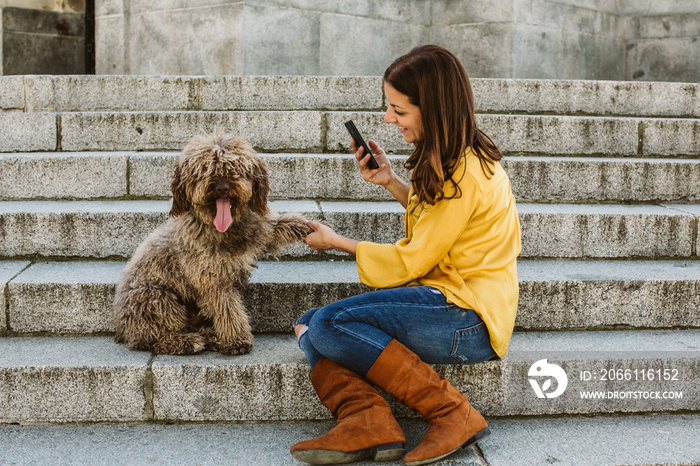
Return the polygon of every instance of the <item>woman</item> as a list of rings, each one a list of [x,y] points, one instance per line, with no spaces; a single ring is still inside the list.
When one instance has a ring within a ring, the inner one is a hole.
[[[346,463],[371,458],[379,462],[403,457],[405,438],[388,405],[372,385],[376,385],[412,409],[418,410],[430,427],[419,445],[403,458],[408,465],[431,463],[490,434],[484,418],[468,403],[467,398],[427,364],[472,364],[504,356],[513,330],[518,298],[516,259],[520,251],[520,228],[509,180],[499,162],[503,154],[475,124],[472,91],[465,71],[454,55],[439,46],[423,46],[396,60],[384,73],[384,86],[388,107],[383,121],[398,126],[405,140],[415,146],[405,165],[412,173],[410,184],[397,177],[384,153],[373,140],[368,142],[380,166],[373,170],[367,166],[368,156],[352,142],[363,179],[385,187],[405,208],[405,238],[392,245],[361,242],[341,236],[324,224],[307,222],[314,231],[305,240],[313,250],[335,249],[355,254],[361,283],[383,289],[352,297],[307,312],[295,325],[296,336],[311,366],[311,382],[320,399],[338,421],[336,427],[323,436],[295,444],[290,450],[295,459],[314,464]]]

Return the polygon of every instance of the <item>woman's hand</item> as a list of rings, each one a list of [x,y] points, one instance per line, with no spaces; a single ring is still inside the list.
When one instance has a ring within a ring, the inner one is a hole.
[[[347,238],[334,232],[332,228],[322,223],[313,221],[304,221],[305,224],[314,231],[307,236],[304,241],[313,251],[334,249],[346,252],[351,254],[355,254],[358,241]]]
[[[351,146],[359,165],[361,174],[364,180],[371,183],[381,185],[386,187],[392,180],[392,176],[391,165],[384,151],[372,140],[368,141],[369,146],[372,151],[379,166],[377,169],[372,169],[367,165],[369,160],[369,155],[364,153],[364,147],[357,147],[354,139],[351,139]]]
[[[337,234],[328,226],[319,222],[311,221],[307,221],[303,222],[314,231],[305,237],[305,242],[313,251],[333,249],[333,237]]]
[[[364,154],[364,148],[356,146],[355,141],[351,139],[351,146],[354,152],[359,165],[361,174],[364,180],[382,186],[388,190],[400,203],[405,208],[408,204],[408,196],[410,189],[410,185],[398,177],[391,168],[391,165],[385,153],[372,139],[368,143],[380,168],[374,169],[370,169],[367,165],[369,159],[369,155]]]

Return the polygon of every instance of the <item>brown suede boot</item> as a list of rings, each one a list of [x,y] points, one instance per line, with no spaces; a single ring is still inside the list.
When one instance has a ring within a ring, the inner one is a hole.
[[[447,456],[463,446],[467,446],[486,438],[490,432],[485,420],[469,403],[466,396],[460,392],[428,365],[422,362],[419,357],[396,340],[392,340],[372,366],[367,375],[367,379],[395,397],[409,408],[417,410],[429,425],[429,429],[419,445],[404,457],[405,464],[410,466],[431,463]]]
[[[322,404],[328,408],[337,421],[337,425],[327,433],[319,437],[297,443],[291,447],[290,452],[298,460],[312,464],[332,464],[349,463],[371,458],[375,461],[389,461],[401,458],[404,454],[405,436],[392,414],[388,403],[369,383],[357,374],[324,357],[311,370],[311,382]]]

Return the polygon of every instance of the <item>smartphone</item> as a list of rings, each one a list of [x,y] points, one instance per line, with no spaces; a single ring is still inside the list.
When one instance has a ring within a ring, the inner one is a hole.
[[[380,167],[373,155],[369,147],[365,142],[357,128],[352,120],[345,121],[345,125],[349,132],[357,147],[364,147],[364,154],[369,154],[370,158],[367,165],[372,169],[376,169]]]

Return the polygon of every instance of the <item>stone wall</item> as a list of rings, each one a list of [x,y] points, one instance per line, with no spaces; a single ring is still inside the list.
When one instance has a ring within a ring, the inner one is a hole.
[[[98,74],[215,74],[350,75],[377,74],[391,59],[414,45],[425,43],[430,37],[430,2],[411,0],[332,2],[317,0],[257,1],[198,0],[160,1],[135,0],[98,0],[96,4],[96,42]]]
[[[13,7],[47,11],[70,12],[85,13],[85,8],[86,0],[0,0],[0,7]]]
[[[632,80],[661,81],[674,80],[684,82],[700,82],[700,13],[686,14],[637,17],[634,22],[635,32],[634,39],[629,41],[627,47],[626,78]]]
[[[0,0],[0,75],[35,74],[80,74],[86,72],[86,49],[85,0]]]
[[[318,0],[96,0],[96,70],[98,74],[241,75],[380,75],[392,60],[417,45],[431,43],[442,45],[456,53],[472,77],[638,80],[700,81],[700,2],[693,0],[360,0],[336,2]]]
[[[700,1],[694,0],[514,0],[513,78],[559,78],[700,82]]]
[[[476,0],[472,1],[432,0],[431,41],[454,51],[472,76],[508,78],[627,80],[700,82],[700,0]]]

